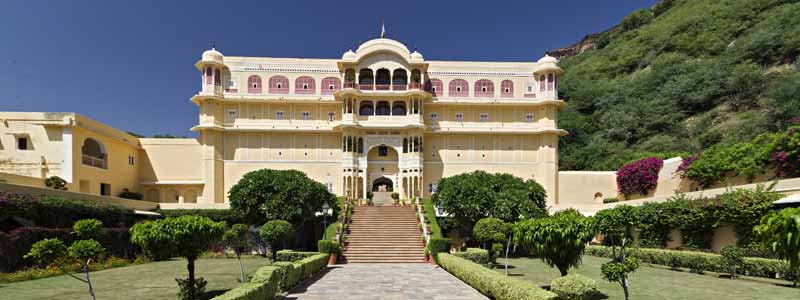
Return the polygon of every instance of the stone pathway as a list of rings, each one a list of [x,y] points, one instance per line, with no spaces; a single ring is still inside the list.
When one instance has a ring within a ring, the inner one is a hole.
[[[294,300],[310,300],[333,299],[364,300],[368,299],[395,300],[422,300],[426,299],[439,300],[483,300],[488,299],[472,288],[442,269],[428,264],[351,264],[339,265],[329,268],[318,276],[292,290],[288,295],[275,299]]]

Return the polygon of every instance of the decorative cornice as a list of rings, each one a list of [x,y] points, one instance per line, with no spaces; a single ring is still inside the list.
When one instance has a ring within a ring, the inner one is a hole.
[[[230,71],[240,71],[263,72],[293,73],[305,73],[328,74],[338,74],[341,72],[337,69],[328,69],[308,67],[272,67],[261,64],[257,65],[240,66],[230,67]]]

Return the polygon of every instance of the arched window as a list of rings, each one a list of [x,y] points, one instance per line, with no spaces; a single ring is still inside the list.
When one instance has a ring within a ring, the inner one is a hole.
[[[477,97],[493,97],[494,95],[494,89],[493,82],[489,80],[485,79],[480,79],[482,80],[478,80],[475,84],[475,91],[474,96]]]
[[[467,81],[462,79],[454,79],[449,82],[448,95],[451,97],[464,97],[468,96],[468,89],[469,89]]]
[[[398,68],[399,69],[395,69],[392,75],[392,81],[393,89],[400,87],[404,90],[408,82],[408,79],[406,70]]]
[[[545,77],[546,76],[542,75],[539,77],[540,91],[540,92],[544,92],[546,89],[546,84]]]
[[[513,97],[514,93],[514,89],[513,82],[510,80],[503,80],[501,83],[501,97]]]
[[[386,116],[390,115],[391,111],[390,106],[388,101],[379,101],[376,106],[375,113],[375,115],[382,116]]]
[[[355,82],[356,78],[355,77],[355,70],[353,69],[346,69],[344,79],[346,83],[348,83]]]
[[[321,87],[322,95],[329,95],[333,94],[341,89],[341,83],[339,78],[333,77],[327,77],[321,80]]]
[[[375,76],[376,90],[388,90],[391,83],[390,72],[388,69],[378,69],[376,72]]]
[[[408,138],[403,138],[403,153],[408,153]]]
[[[221,73],[220,69],[215,69],[214,84],[214,85],[219,86],[221,85]]]
[[[175,203],[179,202],[179,193],[174,189],[168,189],[166,193],[166,198],[165,196],[164,202],[169,203]]]
[[[357,152],[359,153],[363,153],[364,151],[364,149],[363,138],[359,137],[357,141]]]
[[[554,89],[554,76],[553,74],[549,74],[548,77],[548,91],[553,91]]]
[[[82,164],[98,168],[107,169],[107,153],[104,145],[100,142],[92,138],[88,138],[84,140],[81,150],[82,156]]]
[[[205,84],[209,85],[212,84],[213,80],[213,75],[212,70],[210,67],[205,69]]]
[[[432,96],[438,96],[443,95],[444,90],[443,87],[443,83],[441,80],[437,79],[430,79],[425,81],[425,91],[426,91],[432,94]]]
[[[359,111],[359,115],[363,116],[367,116],[374,115],[374,109],[372,101],[362,101],[360,105]]]
[[[359,73],[359,84],[368,84],[370,85],[374,83],[374,78],[373,73],[371,69],[361,69]]]
[[[353,148],[353,140],[352,136],[348,136],[347,139],[347,151],[345,152],[352,152]]]
[[[417,83],[417,84],[421,83],[422,76],[421,75],[421,71],[418,69],[413,69],[411,73],[411,83]]]
[[[308,76],[300,76],[295,81],[295,94],[311,94],[311,95],[315,94],[315,82],[313,78]]]
[[[269,82],[269,94],[289,94],[289,81],[285,76],[277,75],[270,77]]]
[[[413,142],[414,140],[413,147],[413,152],[419,152],[419,147],[420,141],[419,137],[414,137]]]
[[[406,115],[406,106],[404,102],[402,101],[396,101],[392,103],[392,110],[391,114],[394,115]]]
[[[248,77],[248,93],[253,94],[260,94],[262,91],[262,82],[260,77],[256,75],[252,75]]]

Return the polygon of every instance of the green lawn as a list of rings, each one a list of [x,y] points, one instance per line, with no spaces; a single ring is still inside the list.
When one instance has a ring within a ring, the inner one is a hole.
[[[742,279],[732,280],[725,278],[719,278],[712,274],[701,275],[659,268],[643,264],[630,278],[630,287],[631,299],[637,300],[682,299],[724,300],[737,300],[768,299],[772,300],[787,299],[800,299],[800,290],[783,286],[790,284],[784,281],[761,279]],[[509,258],[509,275],[528,281],[531,280],[538,285],[543,286],[548,285],[551,280],[559,276],[558,270],[547,266],[538,259],[522,258]],[[582,265],[577,269],[571,269],[570,274],[577,273],[591,278],[597,281],[600,291],[608,296],[608,299],[623,299],[623,293],[620,285],[604,281],[599,267],[609,259],[588,256],[584,256]],[[503,263],[503,259],[498,259],[498,263]],[[498,272],[504,272],[501,267]]]
[[[177,260],[156,262],[127,267],[104,270],[90,273],[96,293],[98,299],[118,299],[122,300],[131,299],[176,299],[177,284],[173,278],[184,278],[188,276],[186,270],[186,260]],[[89,298],[88,291],[86,285],[68,276],[57,276],[48,278],[14,283],[0,284],[0,294],[2,299],[77,299],[84,300]],[[239,266],[235,259],[201,259],[196,262],[196,276],[205,278],[208,283],[206,290],[209,294],[217,294],[233,288],[240,284],[237,280],[239,272]],[[267,259],[259,258],[248,258],[242,260],[247,274],[252,275],[258,268],[269,264]]]

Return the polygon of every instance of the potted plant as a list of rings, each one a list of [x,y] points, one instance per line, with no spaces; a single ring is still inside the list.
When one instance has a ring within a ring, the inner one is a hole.
[[[318,243],[318,251],[321,253],[325,253],[329,254],[329,258],[328,265],[334,265],[337,263],[338,255],[341,251],[341,247],[339,243],[333,241],[325,240],[319,240]]]

